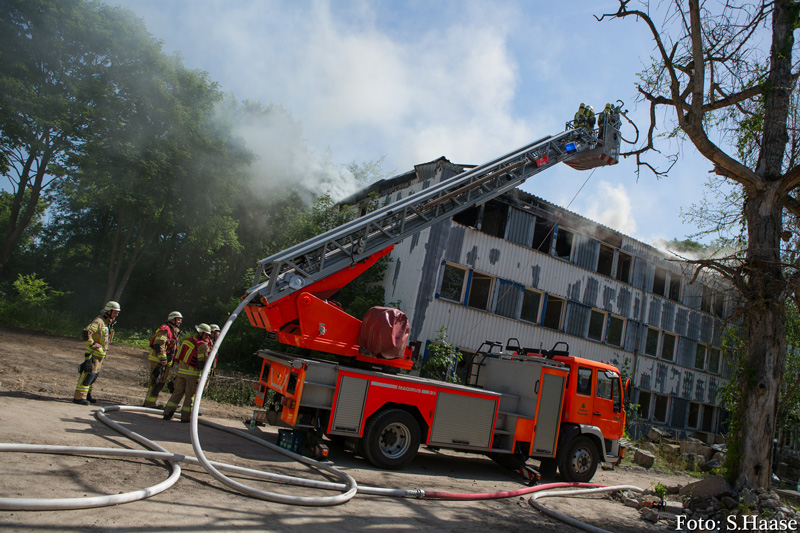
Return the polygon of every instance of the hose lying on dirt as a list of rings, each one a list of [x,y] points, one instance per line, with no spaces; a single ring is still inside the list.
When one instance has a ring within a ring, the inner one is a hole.
[[[564,491],[552,490],[543,491],[533,494],[529,500],[530,505],[540,511],[563,522],[583,530],[593,533],[614,533],[579,521],[571,517],[564,515],[546,507],[536,500],[540,498],[553,497],[560,497],[607,492],[622,490],[627,490],[639,492],[643,492],[643,489],[633,486],[624,485],[616,486],[610,486],[594,485],[595,488],[590,488]]]

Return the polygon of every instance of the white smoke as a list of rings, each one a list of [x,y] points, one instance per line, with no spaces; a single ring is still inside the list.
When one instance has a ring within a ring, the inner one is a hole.
[[[585,209],[585,216],[590,219],[628,235],[634,235],[637,231],[637,224],[633,214],[632,204],[626,188],[622,183],[614,184],[601,180],[597,185],[595,193]]]

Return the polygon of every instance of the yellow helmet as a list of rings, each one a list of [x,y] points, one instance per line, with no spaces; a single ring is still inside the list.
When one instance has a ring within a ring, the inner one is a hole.
[[[195,326],[196,331],[199,333],[205,333],[210,335],[211,333],[211,329],[209,325],[204,323]]]
[[[581,103],[579,107],[580,108],[585,108],[585,104],[583,103]]]

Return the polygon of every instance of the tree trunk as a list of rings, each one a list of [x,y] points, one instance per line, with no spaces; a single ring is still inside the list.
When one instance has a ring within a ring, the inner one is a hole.
[[[748,311],[746,315],[747,346],[745,362],[739,380],[742,397],[738,434],[739,448],[738,453],[739,466],[735,482],[738,487],[769,487],[772,470],[772,441],[776,427],[778,396],[785,359],[786,342],[785,335],[785,299],[778,297],[785,291],[785,282],[780,263],[779,236],[782,230],[781,205],[775,201],[774,185],[762,194],[749,196],[745,202],[744,211],[748,226],[747,266],[748,270],[748,291],[744,296]]]

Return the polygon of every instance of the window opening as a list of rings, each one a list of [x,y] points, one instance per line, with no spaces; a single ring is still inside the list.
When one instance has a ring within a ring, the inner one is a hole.
[[[663,359],[671,361],[674,360],[674,354],[676,337],[670,334],[664,333],[662,339],[661,353],[660,356]]]
[[[648,420],[650,415],[650,409],[652,394],[649,392],[643,391],[639,391],[638,398],[638,402],[639,406],[638,411],[639,417],[645,420]]]
[[[554,224],[541,218],[537,217],[535,222],[532,246],[534,250],[549,254],[551,245],[554,226]]]
[[[693,429],[697,429],[698,427],[700,411],[700,404],[692,402],[690,402],[689,405],[687,421],[687,427]]]
[[[597,341],[602,342],[605,325],[606,314],[592,309],[590,317],[587,338]]]
[[[658,352],[659,338],[660,331],[656,329],[652,328],[648,328],[646,338],[644,353],[651,356],[657,356]]]
[[[662,296],[666,296],[666,289],[667,271],[664,269],[656,266],[654,274],[653,287],[652,292]]]
[[[561,321],[565,300],[552,296],[548,296],[545,306],[542,326],[550,329],[559,330],[561,326]]]
[[[698,343],[696,348],[696,352],[694,366],[696,369],[703,370],[705,369],[706,354],[707,348],[705,345]]]
[[[667,422],[667,416],[669,400],[669,397],[662,395],[656,395],[655,406],[653,414],[653,420],[658,422],[665,423]]]
[[[508,215],[509,206],[500,202],[495,201],[491,201],[485,204],[480,230],[484,233],[500,238],[505,238],[505,233]]]
[[[600,246],[598,259],[597,272],[600,274],[611,277],[612,273],[614,256],[614,249],[606,245],[602,244]]]
[[[475,272],[473,272],[472,275],[467,303],[468,306],[473,308],[487,310],[489,303],[489,298],[491,291],[493,278],[489,276]]]
[[[708,356],[708,372],[719,374],[720,370],[721,351],[717,348],[710,348]]]
[[[563,260],[568,261],[571,259],[574,236],[573,232],[559,227],[556,235],[555,252],[556,257]]]
[[[541,294],[533,290],[526,289],[524,293],[521,312],[520,319],[527,322],[535,323],[539,323],[539,313],[541,301]]]
[[[610,315],[609,318],[607,338],[607,344],[620,347],[623,343],[623,338],[625,321],[621,318]]]
[[[630,284],[630,275],[631,269],[633,262],[633,257],[623,252],[619,252],[617,264],[616,279],[622,282]]]
[[[669,287],[669,299],[680,303],[681,291],[681,281],[678,276],[673,274],[671,277]]]
[[[601,371],[597,371],[597,397],[604,399],[612,399],[612,391],[613,383],[612,379],[605,375],[605,373]]]

